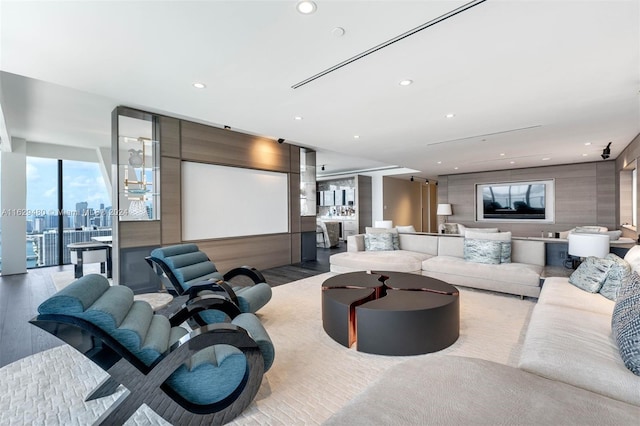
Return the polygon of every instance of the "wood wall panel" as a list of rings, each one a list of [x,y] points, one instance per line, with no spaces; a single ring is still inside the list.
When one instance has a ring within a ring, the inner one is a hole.
[[[296,173],[289,173],[289,202],[290,208],[289,210],[290,214],[289,221],[290,227],[289,225],[290,232],[295,233],[300,232],[301,209],[300,202],[300,174]]]
[[[154,221],[121,221],[119,225],[119,248],[128,248],[150,246],[159,246],[161,243],[161,222],[158,220]]]
[[[187,121],[182,121],[181,130],[181,152],[183,160],[266,170],[284,172],[290,172],[290,144],[281,144],[276,141],[269,139],[226,130]],[[296,171],[299,172],[299,165]]]
[[[412,182],[408,180],[384,176],[383,179],[383,220],[393,220],[394,226],[402,226],[413,225],[416,230],[422,228],[421,188],[424,182]]]
[[[162,223],[162,244],[164,245],[181,243],[182,239],[181,231],[182,227],[181,206],[181,163],[180,159],[167,157],[161,157],[161,197],[160,201],[161,207],[161,214],[160,218]]]
[[[597,222],[609,228],[615,229],[617,221],[616,218],[616,189],[615,162],[611,161],[596,163],[597,165]]]
[[[292,233],[291,236],[291,264],[300,263],[302,257],[301,255],[302,251],[301,234],[299,233]]]
[[[258,269],[266,269],[278,266],[290,264],[291,260],[291,234],[278,234],[214,240],[198,241],[196,243],[201,250],[205,252],[216,265],[219,270],[224,273],[235,267],[246,265],[254,267]]]
[[[372,180],[370,176],[356,175],[356,185],[357,207],[359,233],[364,233],[367,226],[372,226]]]
[[[316,217],[314,216],[303,216],[305,217],[300,217],[300,232],[315,232],[316,230]]]
[[[448,218],[448,222],[461,223],[468,226],[487,227],[497,226],[501,231],[511,231],[518,236],[540,236],[542,232],[558,232],[567,230],[578,225],[599,225],[616,228],[615,207],[612,208],[612,199],[615,206],[615,169],[605,162],[593,162],[576,164],[454,175],[439,177],[438,188],[438,203],[447,201],[452,204],[453,215]],[[555,223],[551,224],[545,223],[478,222],[475,219],[475,184],[482,183],[540,180],[554,179],[556,200]]]
[[[161,116],[159,120],[160,128],[160,148],[161,156],[165,156],[179,158],[180,156],[180,120],[169,117]]]

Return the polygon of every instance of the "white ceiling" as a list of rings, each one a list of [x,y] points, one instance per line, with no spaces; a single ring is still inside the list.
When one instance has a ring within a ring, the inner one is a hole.
[[[8,134],[31,141],[88,147],[110,145],[110,111],[117,105],[125,105],[274,138],[319,150],[318,165],[325,164],[325,174],[395,166],[418,170],[413,175],[433,178],[437,175],[600,160],[601,151],[610,141],[613,160],[640,131],[640,0],[583,1],[489,0],[293,90],[292,85],[467,3],[463,1],[317,1],[317,12],[303,16],[295,10],[296,1],[134,1],[38,2],[0,1],[0,100]],[[341,38],[331,33],[337,26],[346,30]],[[194,89],[192,82],[205,82],[207,89]],[[414,82],[405,88],[398,84],[404,78]]]

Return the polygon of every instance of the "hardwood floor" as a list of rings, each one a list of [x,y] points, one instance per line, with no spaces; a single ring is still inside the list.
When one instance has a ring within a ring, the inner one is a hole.
[[[66,265],[61,267],[54,267],[31,269],[25,274],[6,276],[0,276],[0,367],[30,355],[61,345],[61,341],[27,322],[36,315],[39,304],[56,292],[51,276],[54,272],[73,270],[73,265]],[[313,276],[329,271],[329,255],[346,250],[346,243],[342,242],[338,248],[328,249],[318,248],[317,261],[311,261],[288,265],[261,271],[265,277],[266,281],[273,287]]]

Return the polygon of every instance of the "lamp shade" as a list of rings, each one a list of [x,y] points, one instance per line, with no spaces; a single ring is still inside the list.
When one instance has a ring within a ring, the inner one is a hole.
[[[586,234],[570,233],[568,236],[568,254],[577,257],[586,257],[593,256],[603,258],[610,252],[610,240],[608,235],[604,234],[592,234],[584,233]]]
[[[385,228],[389,229],[393,228],[393,221],[391,220],[383,220],[379,221],[375,221],[374,225],[375,225],[376,228]]]
[[[442,216],[447,216],[452,215],[452,209],[451,204],[446,203],[448,204],[438,204],[437,207],[437,215]]]

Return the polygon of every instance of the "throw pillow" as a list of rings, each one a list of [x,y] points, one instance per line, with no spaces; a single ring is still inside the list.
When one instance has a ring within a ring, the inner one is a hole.
[[[387,233],[391,233],[393,242],[393,250],[400,250],[399,243],[399,239],[398,232],[397,228],[381,228],[369,227],[365,227],[365,234]]]
[[[622,231],[620,230],[614,230],[616,231],[611,231],[603,232],[608,235],[609,235],[610,239],[610,241],[618,241],[622,234]]]
[[[369,234],[365,234],[365,251],[387,251],[394,250],[392,233],[373,233]]]
[[[570,283],[581,289],[591,293],[596,293],[601,289],[609,271],[614,262],[609,259],[593,257],[590,256],[585,259],[569,278],[569,283]]]
[[[466,261],[486,264],[499,264],[501,256],[501,245],[500,241],[487,240],[464,238],[464,258]]]
[[[491,233],[483,232],[475,230],[471,230],[468,227],[465,233],[465,238],[477,239],[486,240],[499,241],[501,245],[501,250],[500,263],[511,263],[511,258],[512,242],[511,244],[512,232],[501,232]]]
[[[613,253],[609,253],[605,258],[613,261],[614,262],[607,275],[601,289],[599,290],[600,294],[609,299],[615,301],[617,297],[620,288],[630,277],[632,272],[630,264]]]
[[[580,233],[600,233],[607,232],[608,228],[607,227],[595,226],[578,226],[573,229],[573,232]]]
[[[458,224],[456,223],[444,223],[442,224],[443,226],[444,234],[457,234],[459,233]]]
[[[640,376],[640,276],[634,272],[629,280],[626,281],[621,288],[615,305],[612,317],[612,332],[619,349],[620,355],[626,367],[635,374]]]

